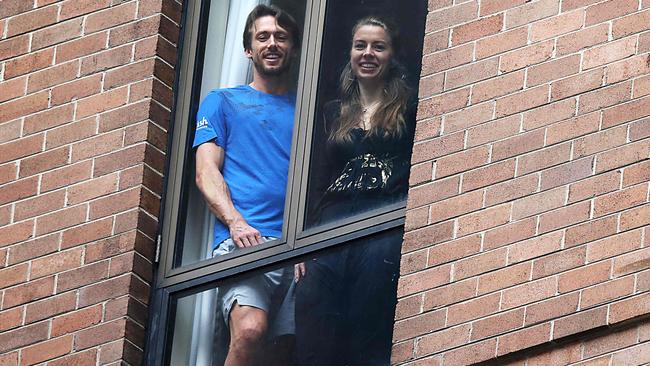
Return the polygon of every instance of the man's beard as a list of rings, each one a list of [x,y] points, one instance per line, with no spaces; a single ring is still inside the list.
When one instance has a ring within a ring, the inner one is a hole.
[[[253,60],[253,65],[257,71],[259,73],[266,76],[280,76],[286,73],[290,70],[291,63],[289,59],[285,59],[280,65],[276,67],[270,68],[265,67],[263,59],[262,61]]]

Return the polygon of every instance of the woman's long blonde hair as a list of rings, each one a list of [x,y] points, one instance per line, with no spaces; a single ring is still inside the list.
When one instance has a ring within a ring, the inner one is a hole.
[[[378,17],[371,16],[360,19],[352,29],[352,38],[360,27],[367,25],[381,27],[388,35],[393,53],[385,79],[381,103],[371,117],[369,135],[382,135],[386,137],[400,137],[405,131],[405,116],[409,97],[410,89],[406,82],[404,70],[395,59],[398,45],[398,33],[397,29]],[[358,81],[352,70],[349,60],[340,76],[340,84],[341,110],[339,122],[334,130],[330,134],[329,139],[341,142],[349,142],[351,138],[350,131],[358,126],[363,114]]]

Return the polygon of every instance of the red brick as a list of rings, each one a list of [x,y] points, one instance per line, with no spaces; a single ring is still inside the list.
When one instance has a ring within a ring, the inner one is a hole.
[[[8,308],[34,301],[52,295],[54,290],[54,277],[47,277],[36,280],[5,290],[5,294],[3,304],[3,308]]]
[[[625,126],[620,126],[622,127],[610,129],[597,133],[591,134],[575,140],[573,145],[574,149],[573,153],[574,158],[578,158],[594,154],[602,151],[611,149],[625,144],[627,137],[627,130]]]
[[[650,140],[646,139],[635,143],[629,143],[623,146],[601,153],[596,156],[596,173],[606,171],[646,159],[650,153]]]
[[[621,81],[628,81],[636,76],[647,75],[650,71],[650,65],[648,61],[650,54],[644,54],[642,55],[634,56],[608,65],[606,66],[607,74],[607,82],[611,84]],[[635,83],[637,83],[644,80],[635,80]],[[641,96],[635,93],[635,97]]]
[[[531,265],[530,263],[521,263],[488,273],[480,276],[478,280],[478,295],[482,295],[491,292],[499,290],[526,282],[530,279]]]
[[[583,69],[588,69],[606,64],[625,58],[634,54],[636,50],[636,37],[631,37],[616,41],[612,41],[604,45],[589,49],[584,52],[583,59]]]
[[[470,339],[470,333],[471,327],[467,324],[447,329],[428,334],[418,339],[417,343],[417,347],[415,351],[415,356],[419,357],[433,354],[468,343]]]
[[[47,92],[43,92],[39,93],[33,94],[3,103],[3,108],[0,112],[0,123],[8,121],[44,110],[48,107],[48,101],[49,97]]]
[[[496,116],[500,117],[520,112],[544,105],[548,102],[548,93],[549,87],[546,85],[541,86],[506,96],[497,100],[496,109]]]
[[[535,66],[531,66],[528,70],[527,81],[527,86],[534,86],[565,77],[578,73],[580,69],[580,55],[573,55],[553,60]]]
[[[0,103],[26,95],[25,94],[27,77],[23,77],[21,78],[16,78],[0,83]]]
[[[486,123],[473,128],[469,129],[467,133],[467,147],[472,147],[477,146],[516,135],[520,131],[521,115],[515,115]]]
[[[541,148],[544,144],[544,130],[536,130],[515,136],[514,136],[505,140],[499,141],[494,144],[492,150],[492,160],[499,160],[508,158]]]
[[[448,71],[445,80],[445,90],[449,90],[480,81],[488,78],[497,76],[498,66],[498,57],[476,62]]]
[[[135,19],[137,6],[137,2],[131,2],[121,5],[112,7],[108,9],[90,14],[86,20],[84,30],[87,33],[91,33],[125,23]]]
[[[516,7],[525,3],[525,0],[482,0],[480,10],[480,15],[482,16],[496,13],[512,8]]]
[[[401,343],[397,343],[392,345],[391,356],[390,360],[391,364],[405,361],[409,360],[413,358],[414,348],[414,344],[413,340],[409,340]]]
[[[581,300],[581,308],[587,308],[604,303],[611,302],[611,301],[634,293],[634,278],[632,275],[627,277],[597,285],[583,290]]]
[[[467,278],[499,268],[504,267],[507,261],[507,256],[506,249],[505,248],[483,253],[458,261],[454,263],[454,280],[459,280]]]
[[[551,85],[551,99],[553,101],[566,98],[575,95],[587,92],[587,91],[595,89],[601,86],[603,82],[604,73],[603,69],[598,69],[583,73],[554,82]]]
[[[395,320],[400,320],[421,313],[422,304],[423,296],[419,294],[410,297],[399,299],[396,305],[396,311]]]
[[[530,218],[516,222],[500,227],[487,231],[484,236],[484,249],[492,249],[518,241],[532,237],[536,231],[536,218]]]
[[[25,321],[27,324],[40,320],[49,318],[55,315],[70,311],[75,308],[76,302],[76,294],[73,292],[69,292],[61,295],[52,296],[40,301],[26,305],[26,310]]]
[[[61,4],[61,13],[60,15],[61,19],[67,19],[90,13],[108,7],[110,4],[110,0],[98,0],[91,2],[80,2],[72,0],[68,0]]]
[[[494,336],[503,333],[522,327],[524,322],[524,308],[506,312],[493,316],[475,321],[472,325],[471,340],[477,340]]]
[[[608,236],[615,234],[617,229],[617,218],[614,216],[610,216],[605,218],[590,221],[567,229],[565,237],[565,246],[570,247],[582,244]]]
[[[475,126],[487,121],[491,120],[494,110],[494,103],[484,103],[479,105],[469,107],[462,110],[445,115],[444,126],[444,134],[450,137],[453,136],[459,140],[464,140],[464,134],[457,134],[449,135],[455,132],[460,131],[470,127]],[[460,150],[463,146],[462,144],[453,152]],[[457,140],[452,140],[457,144],[459,144]]]
[[[574,116],[576,109],[576,100],[572,98],[573,99],[564,100],[556,102],[528,111],[523,114],[523,125],[525,131],[552,124],[556,122],[561,121]]]
[[[70,102],[71,101],[83,98],[91,95],[100,93],[101,89],[101,83],[102,75],[94,75],[89,77],[75,80],[71,82],[56,87],[52,89],[51,101],[52,105],[58,105]]]
[[[650,161],[645,161],[626,167],[623,172],[623,188],[638,183],[650,181]]]
[[[473,49],[473,45],[469,44],[437,52],[436,53],[424,56],[422,62],[422,76],[424,76],[447,70],[451,68],[466,64],[472,61]]]
[[[90,178],[92,167],[92,161],[86,161],[75,164],[43,174],[41,181],[41,192],[45,192],[81,181]]]
[[[69,122],[73,120],[74,109],[74,105],[66,105],[64,106],[52,108],[47,110],[25,118],[24,125],[24,130],[25,134],[30,134],[42,131]]]
[[[20,171],[20,177],[24,177],[29,176],[63,166],[69,163],[68,162],[70,153],[70,148],[67,146],[56,149],[47,151],[43,153],[25,158],[21,160]]]
[[[435,175],[436,179],[455,174],[481,166],[487,163],[489,158],[489,148],[486,146],[481,146],[454,154],[442,157],[438,159]]]
[[[71,333],[98,324],[102,319],[103,306],[99,304],[95,306],[86,308],[54,318],[52,321],[52,328],[51,332],[53,337]]]
[[[128,88],[125,87],[121,88],[115,89],[83,99],[77,102],[77,107],[76,118],[78,119],[109,110],[126,104],[127,100]]]
[[[580,8],[599,2],[603,1],[601,0],[565,0],[562,2],[562,6],[561,11],[564,12],[579,8]]]
[[[553,52],[554,44],[554,40],[544,41],[545,42],[538,43],[513,51],[501,56],[500,66],[500,70],[505,73],[543,62],[551,58]]]
[[[409,177],[409,186],[413,187],[421,184],[430,182],[433,178],[432,163],[430,162],[425,162],[420,164],[412,166]]]
[[[530,175],[521,177],[490,186],[486,189],[485,204],[489,206],[509,201],[528,195],[537,191],[538,183],[538,177],[535,175]]]
[[[483,39],[477,41],[476,46],[476,59],[481,59],[495,55],[521,47],[527,45],[528,31],[527,27],[522,27],[509,31],[505,32]]]
[[[95,346],[103,343],[107,343],[118,339],[124,337],[126,324],[127,320],[123,319],[119,319],[111,322],[103,323],[94,327],[86,329],[76,333],[74,346],[76,350],[80,350]]]
[[[422,97],[429,97],[442,92],[444,88],[444,73],[440,73],[420,79],[419,90],[418,94]]]
[[[25,242],[13,246],[9,249],[8,260],[9,265],[11,265],[35,258],[37,258],[57,251],[59,247],[59,234],[49,235],[50,236],[41,237]]]
[[[601,24],[559,37],[557,41],[556,52],[557,56],[561,56],[573,53],[607,41],[608,39],[609,28],[608,24]]]
[[[108,261],[102,261],[61,273],[57,276],[57,291],[65,291],[70,289],[74,289],[94,283],[98,282],[108,277]]]
[[[465,140],[463,131],[455,134],[443,136],[413,145],[413,155],[410,161],[414,164],[433,159],[462,150]]]
[[[7,31],[7,37],[10,37],[27,32],[53,24],[57,21],[58,7],[47,7],[21,14],[8,20]]]
[[[399,278],[397,293],[399,297],[410,295],[440,286],[449,283],[450,277],[450,266],[443,266],[429,269],[409,275],[403,276]]]
[[[119,149],[122,145],[124,132],[121,130],[99,135],[72,145],[72,149],[71,160],[74,162],[87,159],[94,156],[100,155]]]
[[[89,244],[86,248],[86,252],[85,263],[87,264],[114,256],[123,253],[134,250],[136,237],[135,230],[127,233],[116,236]]]
[[[82,261],[82,257],[83,249],[75,249],[36,259],[32,262],[31,275],[32,278],[36,278],[51,274],[68,270],[79,267]]]
[[[619,188],[620,180],[620,172],[616,171],[597,175],[596,176],[574,183],[569,186],[569,195],[568,202],[571,203],[606,193],[615,191]]]
[[[582,349],[580,343],[576,342],[566,345],[559,346],[548,350],[540,354],[534,355],[527,360],[527,366],[565,365],[572,364],[580,360],[581,360]]]
[[[546,131],[546,144],[550,145],[594,132],[598,131],[600,123],[600,112],[598,111],[573,118],[556,123],[548,127]]]
[[[427,252],[428,251],[424,250],[419,251],[402,255],[400,263],[400,274],[403,275],[412,273],[423,269],[426,267],[427,257]]]
[[[648,190],[648,184],[643,184],[635,186],[599,197],[594,200],[594,216],[596,217],[623,210],[640,204],[645,202]]]
[[[119,212],[127,210],[131,208],[138,207],[141,201],[140,196],[141,191],[137,188],[122,192],[93,201],[90,205],[90,211],[89,215],[90,219],[94,219]]]
[[[7,18],[27,11],[32,8],[33,4],[18,0],[6,0],[2,3],[3,7],[0,11],[0,18]]]
[[[81,57],[103,50],[106,46],[108,32],[102,32],[90,35],[56,46],[56,62],[60,63]]]
[[[583,202],[571,205],[552,211],[542,214],[539,219],[539,233],[545,233],[587,220],[589,217],[590,206],[589,202]]]
[[[28,81],[28,93],[29,93],[56,85],[65,82],[72,80],[77,77],[79,66],[78,61],[72,61],[67,63],[62,64],[34,73],[30,74]]]
[[[393,339],[394,342],[400,341],[421,335],[433,332],[434,331],[443,328],[445,324],[445,310],[435,311],[426,313],[404,320],[395,322],[394,328]]]
[[[445,366],[458,366],[476,363],[494,358],[497,345],[497,339],[488,339],[488,340],[476,343],[449,351],[443,355],[443,361]]]
[[[605,129],[629,121],[644,117],[650,115],[650,97],[643,97],[645,98],[635,99],[628,103],[622,104],[606,109],[603,113],[602,128]]]
[[[88,56],[81,59],[81,75],[86,75],[102,71],[130,63],[132,55],[132,45],[126,45],[120,47],[109,49],[105,51]]]
[[[134,41],[146,37],[158,34],[158,32],[160,25],[160,16],[148,17],[150,18],[141,19],[137,21],[117,27],[111,29],[110,36],[109,45],[113,47]],[[139,4],[143,7],[143,2]]]
[[[613,277],[619,277],[628,274],[637,272],[646,268],[646,264],[650,259],[650,248],[639,250],[634,252],[617,257],[614,259],[613,270]]]
[[[97,130],[97,124],[95,116],[52,130],[48,131],[46,137],[46,149],[52,148],[71,143],[72,142],[82,140],[95,134]]]
[[[9,164],[0,165],[0,184],[3,184],[17,179],[18,166],[17,163],[7,163]]]
[[[548,148],[536,151],[519,157],[519,160],[517,168],[517,175],[519,176],[527,174],[570,161],[571,155],[571,143],[567,142],[567,143],[552,146]],[[547,145],[548,143],[548,136],[549,132],[547,130]]]
[[[477,17],[478,11],[478,4],[474,1],[465,3],[445,9],[429,13],[427,17],[425,32],[428,33],[450,27],[473,20]]]
[[[459,324],[475,319],[484,317],[491,314],[496,313],[499,309],[499,301],[500,295],[496,293],[493,294],[477,298],[458,304],[453,305],[448,308],[447,322],[447,326]]]
[[[638,51],[639,53],[646,52],[650,51],[650,32],[645,32],[641,34],[640,33],[639,38]]]
[[[458,177],[449,178],[435,181],[432,183],[413,188],[410,190],[406,208],[413,208],[430,204],[453,196],[458,195],[460,178]]]
[[[526,304],[550,298],[556,294],[557,284],[557,279],[552,277],[526,283],[503,291],[503,296],[501,300],[501,310],[514,308]]]
[[[91,365],[96,363],[97,355],[97,349],[91,349],[86,351],[80,352],[76,351],[76,352],[48,363],[49,366],[76,366]]]
[[[533,262],[533,271],[532,278],[535,279],[542,278],[584,265],[586,261],[586,247],[582,247],[563,250],[557,253],[552,254],[539,259]]]
[[[514,177],[515,169],[515,159],[504,161],[474,170],[464,173],[462,183],[462,192],[466,192],[472,190],[488,186]]]
[[[22,283],[27,282],[29,269],[28,264],[21,265],[13,266],[0,270],[0,288],[4,288],[16,285]]]
[[[526,3],[528,4],[512,9],[506,11],[506,28],[513,28],[522,25],[531,23],[537,20],[542,19],[557,14],[559,10],[559,0],[539,0],[541,1]]]
[[[30,178],[24,179],[10,183],[0,187],[0,204],[3,204],[19,200],[33,196],[37,194],[38,186],[38,177],[32,177]]]
[[[587,26],[599,23],[635,12],[638,8],[638,0],[610,0],[595,5],[589,6],[586,10],[586,14],[585,23]]]
[[[541,190],[544,190],[570,183],[589,177],[592,173],[592,169],[594,158],[592,157],[586,157],[543,171],[541,175]]]
[[[32,38],[31,49],[34,50],[42,48],[59,43],[64,42],[82,35],[82,23],[83,19],[79,18],[63,22],[57,24],[34,32]]]
[[[457,236],[463,236],[477,232],[484,231],[488,229],[508,223],[510,219],[511,209],[511,204],[506,204],[485,209],[479,212],[460,217],[458,220],[457,229]]]
[[[638,316],[644,315],[650,312],[650,293],[647,292],[638,296],[614,303],[610,305],[609,323],[612,324]]]
[[[631,141],[636,141],[644,139],[650,136],[650,118],[632,123],[629,128],[629,137]]]
[[[15,57],[27,53],[29,50],[29,35],[21,35],[23,36],[14,37],[0,42],[0,61]]]
[[[31,365],[35,364],[70,353],[72,350],[73,335],[52,339],[24,349],[21,352],[21,364],[27,365]]]
[[[650,355],[650,343],[646,342],[637,346],[622,350],[614,354],[611,361],[613,365],[618,365],[639,363],[645,363],[650,362],[649,353]]]
[[[560,274],[558,280],[559,286],[558,290],[562,293],[569,292],[606,281],[610,278],[611,263],[609,260],[585,266],[571,271]]]
[[[473,85],[471,100],[472,104],[476,104],[488,100],[500,97],[514,92],[523,89],[524,83],[524,77],[525,75],[523,71],[516,71]]]
[[[56,231],[82,223],[86,220],[87,210],[87,205],[84,204],[68,208],[39,217],[36,220],[36,234],[41,235]]]
[[[443,220],[479,209],[482,205],[483,193],[479,191],[475,191],[455,197],[436,203],[435,207],[431,214],[430,221],[432,223],[443,221]]]
[[[26,240],[31,237],[33,233],[34,223],[33,221],[25,221],[18,223],[14,224],[0,228],[0,247],[2,247],[19,242]]]
[[[578,309],[580,295],[577,291],[566,295],[558,295],[548,300],[529,305],[526,307],[526,317],[525,324],[526,326],[538,323],[565,315],[575,313]]]
[[[526,328],[522,330],[504,335],[499,337],[497,355],[499,356],[525,349],[537,345],[542,344],[549,341],[552,330],[551,323],[546,323],[537,326]]]
[[[21,326],[23,318],[24,308],[20,307],[21,308],[16,308],[6,311],[0,312],[0,331],[2,332]],[[2,362],[2,358],[0,358],[0,365],[4,365]]]
[[[553,18],[532,24],[531,29],[531,40],[535,42],[546,39],[555,37],[582,28],[585,12],[582,10],[578,10],[572,12],[561,14]]]
[[[563,236],[562,232],[553,233],[539,236],[510,245],[508,249],[508,258],[507,263],[509,264],[526,261],[527,260],[560,250],[562,247],[562,242]]]
[[[17,349],[46,339],[48,335],[49,322],[42,322],[35,324],[26,326],[0,334],[0,352],[4,353],[10,350]]]
[[[559,319],[554,322],[553,339],[558,339],[570,335],[575,334],[607,324],[607,307],[602,307],[591,310],[581,312]]]
[[[622,329],[603,337],[599,337],[594,339],[588,340],[584,343],[584,354],[585,358],[588,358],[613,351],[635,344],[637,341],[637,328],[632,328],[630,329]]]
[[[20,138],[21,132],[21,121],[17,119],[17,120],[12,121],[0,124],[0,143],[16,140],[16,139]]]
[[[59,209],[64,208],[65,198],[65,191],[62,190],[51,193],[37,196],[37,197],[17,203],[14,210],[14,220],[19,221],[39,215]]]
[[[474,235],[438,244],[430,247],[426,253],[425,259],[425,263],[427,267],[437,266],[448,262],[460,259],[479,252],[481,248],[481,239],[480,235]]]
[[[614,20],[612,27],[612,33],[614,38],[618,38],[643,31],[648,29],[648,24],[650,24],[650,11],[643,11],[623,18]]]
[[[431,290],[424,293],[423,310],[435,309],[440,307],[445,306],[468,299],[476,295],[476,279],[474,278],[463,281],[457,282]]]
[[[36,52],[20,57],[16,58],[6,62],[4,75],[5,79],[8,79],[34,72],[52,65],[54,54],[54,48],[51,48]]]
[[[140,144],[99,157],[95,158],[94,170],[93,171],[94,176],[104,175],[115,171],[124,169],[135,165],[140,164],[144,161],[151,165],[152,161],[146,161],[145,157],[146,148],[146,144]]]
[[[613,236],[588,244],[587,261],[592,262],[611,257],[636,249],[638,249],[641,245],[641,230],[636,230]]]
[[[153,75],[154,59],[148,59],[122,67],[107,71],[104,80],[104,89],[106,90],[114,88],[147,78]]]
[[[499,14],[497,15],[481,19],[468,23],[464,24],[453,29],[452,38],[452,44],[455,45],[471,41],[498,33],[501,29],[503,25],[503,14]]]

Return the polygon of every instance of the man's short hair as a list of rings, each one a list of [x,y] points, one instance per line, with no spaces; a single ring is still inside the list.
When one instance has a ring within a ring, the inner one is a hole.
[[[278,6],[259,4],[249,14],[247,18],[245,28],[243,34],[243,45],[245,50],[250,50],[252,45],[252,39],[254,23],[258,18],[266,16],[273,16],[276,20],[278,25],[288,31],[291,37],[294,47],[300,48],[300,30],[294,18],[288,13],[277,7]]]

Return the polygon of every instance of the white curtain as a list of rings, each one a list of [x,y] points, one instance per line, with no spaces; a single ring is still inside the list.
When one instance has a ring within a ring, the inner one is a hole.
[[[205,54],[201,88],[201,101],[213,89],[246,84],[252,82],[252,68],[243,51],[242,36],[247,15],[259,3],[269,4],[271,0],[212,0],[210,8],[208,31],[205,47]],[[172,364],[204,366],[212,365],[217,289],[200,293],[177,302],[176,328],[174,335],[174,346],[180,345],[172,351]],[[206,206],[198,189],[192,185],[189,197],[183,263],[189,263],[211,257],[213,242],[213,232],[215,219]],[[190,345],[190,350],[181,345]],[[188,245],[195,246],[191,250]]]

